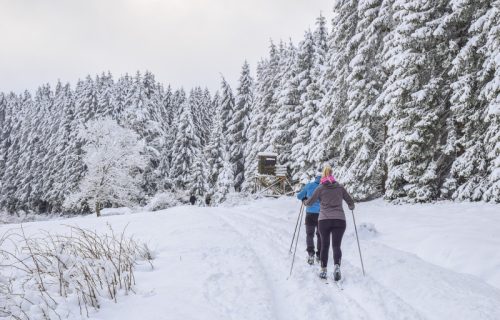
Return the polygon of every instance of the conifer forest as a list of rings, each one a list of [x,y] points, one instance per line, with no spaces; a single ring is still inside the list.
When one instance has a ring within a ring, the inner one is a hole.
[[[107,206],[141,205],[155,195],[166,191],[212,197],[216,204],[231,192],[252,192],[258,152],[277,152],[279,163],[287,166],[288,175],[293,184],[305,183],[325,162],[332,165],[335,176],[359,202],[380,197],[392,202],[429,202],[441,200],[500,202],[500,0],[344,0],[335,2],[331,22],[321,14],[299,42],[270,41],[268,54],[254,67],[242,60],[241,72],[235,86],[222,77],[219,90],[212,92],[202,87],[174,88],[155,79],[154,70],[116,76],[108,72],[86,76],[73,85],[61,82],[53,86],[44,83],[34,92],[0,92],[0,211],[10,212],[27,211],[36,213],[85,212],[93,209],[95,197],[90,197],[96,178],[101,184],[98,194],[108,190],[109,197],[101,201]]]

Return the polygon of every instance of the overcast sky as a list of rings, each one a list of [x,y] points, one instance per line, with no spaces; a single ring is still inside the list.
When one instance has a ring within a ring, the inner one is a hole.
[[[315,19],[321,12],[330,20],[334,0],[76,0],[0,0],[0,92],[33,90],[42,83],[54,84],[58,78],[75,86],[76,79],[110,70],[116,78],[122,74],[148,70],[152,71],[160,82],[178,87],[207,86],[212,90],[217,89],[220,82],[220,73],[224,75],[232,85],[236,84],[243,61],[248,59],[254,75],[256,62],[268,53],[269,40],[290,39],[297,43],[307,28],[314,28]]]

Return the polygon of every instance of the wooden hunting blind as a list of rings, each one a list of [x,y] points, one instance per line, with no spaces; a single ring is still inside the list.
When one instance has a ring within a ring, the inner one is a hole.
[[[275,175],[276,169],[277,155],[276,153],[266,152],[261,152],[259,153],[258,154],[258,173],[261,175]]]
[[[293,194],[293,191],[287,177],[287,167],[284,165],[278,165],[277,162],[278,154],[271,152],[261,152],[257,154],[258,160],[257,173],[255,177],[254,176],[255,187],[254,191],[267,196],[277,196],[289,194]]]

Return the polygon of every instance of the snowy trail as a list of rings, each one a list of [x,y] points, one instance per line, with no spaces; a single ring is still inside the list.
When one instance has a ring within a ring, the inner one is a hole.
[[[275,294],[272,302],[276,304],[279,315],[276,319],[299,319],[305,314],[302,312],[297,313],[296,306],[304,306],[308,314],[314,316],[315,310],[317,306],[314,295],[310,295],[304,296],[304,290],[298,289],[294,287],[287,286],[286,279],[288,275],[287,264],[276,264],[276,260],[287,261],[287,255],[283,255],[288,251],[281,245],[283,241],[278,242],[274,240],[273,230],[267,227],[259,227],[260,223],[258,224],[242,220],[243,215],[236,214],[230,210],[224,210],[227,212],[217,213],[216,215],[234,228],[240,235],[251,247],[253,252],[258,252],[261,260],[261,264],[266,265],[265,269],[268,276],[268,286],[272,286]],[[340,314],[334,303],[330,307],[330,314]],[[289,297],[293,297],[296,303],[290,304]],[[300,295],[300,299],[296,296],[293,293]],[[294,308],[289,308],[293,305]]]
[[[411,254],[370,241],[362,241],[363,252],[369,273],[366,278],[362,277],[357,254],[357,249],[352,228],[352,221],[348,221],[348,227],[343,245],[344,258],[343,270],[346,281],[341,296],[335,295],[330,298],[337,304],[348,305],[351,312],[356,311],[355,318],[367,318],[382,319],[399,319],[403,313],[407,319],[419,318],[440,319],[451,317],[458,319],[498,319],[500,315],[499,305],[500,291],[471,276],[458,273],[433,265]],[[294,222],[293,215],[297,216],[299,205],[294,210],[290,210],[287,215],[280,214],[274,210],[263,210],[257,213],[253,207],[247,211],[241,209],[225,214],[241,225],[246,227],[249,235],[256,233],[260,235],[255,245],[261,247],[274,243],[275,247],[280,246],[281,252],[287,252]],[[304,265],[303,252],[298,252],[298,257],[296,275],[310,272],[311,267]],[[311,296],[325,289],[312,286]],[[304,229],[299,243],[304,243]],[[294,276],[300,281],[308,280]],[[265,235],[267,240],[261,239]],[[318,271],[314,268],[313,274]]]
[[[254,209],[250,209],[248,213],[243,210],[225,212],[218,215],[233,221],[233,225],[245,226],[243,235],[250,240],[255,240],[253,246],[266,257],[271,257],[267,262],[268,267],[272,269],[275,276],[275,283],[289,296],[295,295],[298,304],[283,303],[297,308],[297,305],[306,304],[306,307],[301,310],[295,310],[286,318],[291,319],[302,319],[307,315],[321,319],[333,315],[340,319],[365,319],[400,318],[403,313],[407,319],[418,319],[423,318],[419,313],[386,288],[369,279],[362,279],[361,270],[355,267],[347,266],[356,270],[343,272],[348,280],[344,283],[347,287],[342,293],[332,284],[326,286],[317,279],[317,266],[311,266],[304,264],[304,252],[298,252],[294,273],[290,279],[286,280],[288,276],[291,258],[288,254],[289,244],[291,239],[290,224],[286,219],[275,219],[276,211],[269,215],[265,213],[256,215]],[[304,231],[302,226],[300,243],[303,248],[304,236]],[[352,290],[361,285],[361,290]],[[277,259],[282,260],[281,264],[276,263]],[[325,301],[319,304],[318,301]]]
[[[136,273],[136,295],[120,296],[118,304],[104,300],[101,310],[92,314],[91,319],[244,319],[412,319],[500,319],[500,290],[475,277],[435,265],[413,254],[380,242],[383,236],[364,237],[361,241],[367,276],[362,277],[356,243],[350,218],[342,246],[343,256],[342,271],[345,279],[343,292],[332,283],[326,285],[317,278],[318,267],[305,264],[305,231],[302,225],[293,275],[288,279],[291,257],[288,252],[300,204],[293,199],[280,199],[265,199],[234,207],[201,208],[195,207],[179,207],[157,212],[115,216],[74,218],[62,221],[48,221],[23,224],[27,233],[36,233],[40,230],[61,231],[66,229],[65,225],[74,225],[104,231],[108,222],[116,231],[128,225],[128,230],[137,238],[149,243],[155,255],[154,270],[141,265]],[[1,232],[16,226],[8,225],[0,227]],[[76,312],[68,318],[81,319]],[[367,216],[360,215],[360,221],[366,220]]]

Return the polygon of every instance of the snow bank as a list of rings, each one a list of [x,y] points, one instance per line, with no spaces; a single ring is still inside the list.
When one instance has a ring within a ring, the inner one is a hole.
[[[395,205],[389,204],[379,199],[374,201],[357,204],[355,212],[358,224],[369,223],[375,224],[379,233],[373,240],[397,249],[415,254],[425,260],[448,269],[477,276],[495,287],[500,288],[500,239],[500,205],[480,202],[458,202],[444,201],[431,204]]]

